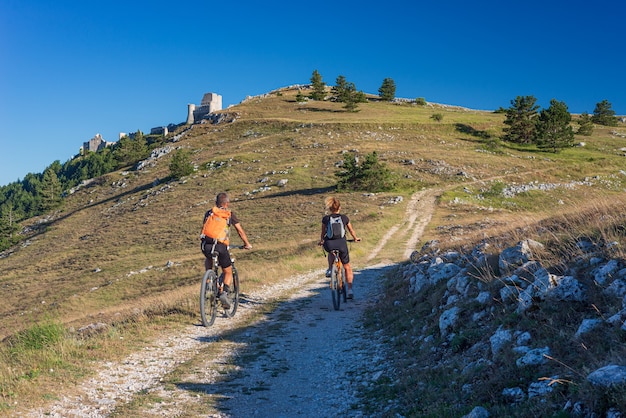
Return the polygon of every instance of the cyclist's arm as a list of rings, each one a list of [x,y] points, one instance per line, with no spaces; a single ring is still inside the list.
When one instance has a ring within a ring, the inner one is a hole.
[[[351,222],[348,222],[347,226],[346,226],[349,232],[353,238],[355,242],[359,242],[361,239],[357,237]]]
[[[247,236],[242,227],[240,223],[236,223],[232,226],[234,226],[237,232],[244,244],[244,249],[250,249],[253,247],[252,246],[249,242]]]
[[[318,245],[323,245],[324,243],[325,235],[326,237],[327,224],[322,223],[322,226],[320,240],[318,243]]]

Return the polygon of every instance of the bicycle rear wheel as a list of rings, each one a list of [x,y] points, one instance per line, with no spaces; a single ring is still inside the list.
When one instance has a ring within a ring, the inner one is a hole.
[[[347,283],[345,270],[342,264],[341,273],[341,279],[342,283],[341,290],[340,292],[343,298],[343,302],[346,303],[347,299]]]
[[[217,295],[216,276],[213,270],[207,270],[203,277],[201,284],[200,297],[200,309],[202,324],[206,327],[211,326],[215,320],[217,312]]]
[[[240,294],[240,289],[238,273],[234,265],[232,266],[233,272],[233,282],[230,288],[231,288],[229,297],[231,302],[229,310],[225,310],[226,317],[233,317],[237,310],[239,302]]]
[[[341,301],[340,294],[341,296],[341,286],[340,282],[341,278],[338,270],[336,265],[333,264],[331,275],[331,284],[330,284],[332,299],[333,306],[335,310],[339,310]]]

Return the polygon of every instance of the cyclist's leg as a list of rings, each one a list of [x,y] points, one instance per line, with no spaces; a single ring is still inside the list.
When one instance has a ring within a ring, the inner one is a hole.
[[[232,284],[233,273],[232,272],[232,264],[230,256],[228,249],[226,245],[222,243],[218,243],[215,247],[215,251],[218,252],[218,263],[222,269],[224,276],[224,284],[230,287]]]
[[[205,271],[210,269],[212,268],[211,257],[211,253],[210,255],[212,245],[208,243],[206,243],[205,239],[201,239],[201,250],[205,257],[204,263],[205,267]]]
[[[233,272],[232,265],[228,267],[223,267],[222,270],[224,274],[224,284],[232,288],[233,276]]]
[[[354,276],[350,263],[348,263],[343,265],[345,270],[346,276],[346,280],[348,284],[348,290],[351,291],[352,289],[353,278]]]
[[[339,255],[343,263],[344,255],[343,257],[344,252],[347,252],[347,245],[345,240],[337,239],[335,240],[326,240],[324,243],[324,248],[328,253],[328,269],[331,270],[335,261],[334,255],[331,253],[335,250],[339,251]]]
[[[332,270],[332,266],[334,261],[334,257],[332,253],[333,247],[331,244],[331,241],[327,240],[325,240],[323,244],[324,251],[325,250],[328,254],[327,258],[328,266],[328,271]]]
[[[350,260],[348,248],[346,240],[341,240],[340,253],[340,257],[343,264],[344,270],[345,270],[346,280],[348,284],[348,295],[352,295],[353,278],[354,276],[353,271],[350,264]]]

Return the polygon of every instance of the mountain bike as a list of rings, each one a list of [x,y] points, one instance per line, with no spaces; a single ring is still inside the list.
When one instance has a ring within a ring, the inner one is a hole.
[[[347,300],[347,287],[348,287],[345,270],[339,256],[339,250],[332,250],[331,253],[334,258],[331,271],[330,284],[333,306],[335,310],[340,310],[341,298],[343,297],[344,304]]]
[[[344,304],[347,300],[347,294],[348,286],[345,269],[339,255],[339,250],[332,250],[331,253],[333,257],[330,280],[330,284],[333,306],[335,310],[339,310],[342,297]],[[346,241],[349,243],[357,241],[351,239]]]
[[[223,272],[218,276],[219,269],[218,258],[218,253],[212,250],[212,268],[207,270],[202,279],[200,293],[200,309],[202,324],[206,327],[210,326],[214,323],[219,307],[224,308],[218,297],[223,288]],[[224,314],[229,318],[234,316],[237,310],[239,304],[240,292],[239,279],[237,270],[235,266],[235,259],[231,256],[233,274],[233,281],[230,287],[230,307],[224,310]]]

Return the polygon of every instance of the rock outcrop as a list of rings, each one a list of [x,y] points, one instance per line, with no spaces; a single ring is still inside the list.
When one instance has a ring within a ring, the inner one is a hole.
[[[577,254],[559,269],[544,267],[535,253],[545,251],[544,244],[528,239],[499,251],[484,242],[464,253],[440,250],[437,242],[429,242],[411,255],[411,263],[402,266],[400,272],[409,293],[408,298],[415,300],[432,300],[433,295],[441,295],[437,303],[433,303],[432,314],[422,318],[422,335],[413,338],[420,348],[438,354],[439,364],[431,367],[453,363],[466,374],[478,369],[494,368],[503,363],[519,370],[520,377],[514,386],[505,385],[499,389],[502,401],[512,405],[534,398],[548,400],[555,389],[560,391],[563,384],[626,390],[626,359],[617,360],[608,350],[595,352],[591,372],[584,373],[584,367],[572,374],[558,357],[569,349],[561,344],[570,344],[576,349],[590,345],[589,341],[620,340],[619,334],[626,331],[626,264],[619,258],[605,258],[614,243],[597,245],[586,239],[576,242]],[[573,413],[593,411],[593,405],[586,405],[574,397],[566,400],[559,408]],[[559,327],[559,320],[553,319],[554,338],[542,331],[539,322],[547,323],[562,312],[567,312],[566,320],[573,323]],[[471,392],[473,384],[469,383],[463,389]],[[468,338],[469,333],[479,337]],[[483,377],[477,377],[477,386]]]

